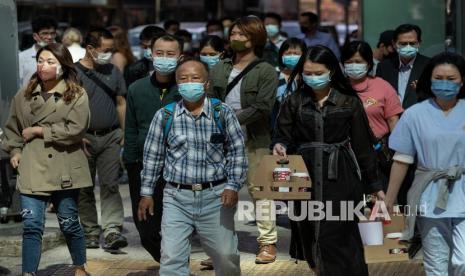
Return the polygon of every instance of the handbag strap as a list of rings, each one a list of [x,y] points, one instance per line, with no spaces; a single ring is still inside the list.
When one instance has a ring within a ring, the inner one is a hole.
[[[85,67],[79,62],[77,62],[76,65],[80,70],[84,72],[84,74],[106,93],[112,100],[116,105],[116,95],[115,91],[106,84],[99,78],[89,69]]]
[[[259,59],[252,62],[245,68],[227,85],[226,90],[226,97],[231,91],[246,74],[250,71],[257,65],[266,61]]]

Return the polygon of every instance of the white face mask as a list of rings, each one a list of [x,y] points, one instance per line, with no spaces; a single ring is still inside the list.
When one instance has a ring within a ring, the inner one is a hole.
[[[91,54],[93,59],[97,64],[104,65],[110,63],[112,57],[112,53],[110,52],[106,53],[97,53],[97,57],[93,57],[95,56],[92,54]]]
[[[42,47],[41,48],[46,46],[49,44],[46,42],[41,40],[36,43],[40,46],[38,47]]]

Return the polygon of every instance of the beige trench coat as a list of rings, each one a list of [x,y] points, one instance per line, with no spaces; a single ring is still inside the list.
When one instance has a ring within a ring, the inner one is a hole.
[[[39,85],[34,92],[30,101],[25,98],[23,89],[16,94],[12,101],[10,115],[5,128],[5,134],[4,147],[12,156],[19,151],[22,155],[18,169],[18,176],[17,187],[21,193],[39,195],[50,195],[50,192],[59,190],[80,188],[92,186],[92,182],[87,159],[81,147],[83,138],[90,122],[90,114],[88,97],[85,91],[67,104],[63,101],[62,96],[66,89],[66,83],[62,80],[51,90],[53,94],[46,102],[41,95]],[[35,138],[27,143],[23,142],[22,133],[23,129],[34,126],[39,126],[43,127],[44,138]]]

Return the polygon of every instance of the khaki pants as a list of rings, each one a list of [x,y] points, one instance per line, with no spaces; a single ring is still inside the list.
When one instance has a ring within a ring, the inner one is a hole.
[[[252,192],[259,189],[256,187],[254,187],[253,178],[252,178],[256,169],[257,169],[261,160],[264,155],[270,154],[270,150],[266,148],[261,148],[255,149],[248,145],[247,148],[248,160],[249,164],[247,178],[247,182],[249,194],[252,196]],[[269,217],[263,220],[256,220],[259,233],[257,240],[259,244],[264,245],[275,244],[277,241],[277,236],[276,219]],[[254,199],[255,209],[257,211],[257,204],[261,205],[260,209],[263,210],[264,214],[271,214],[272,203],[274,204],[273,200],[263,200],[255,201]]]
[[[96,136],[88,134],[85,137],[92,143],[86,147],[91,155],[88,159],[94,186],[81,189],[79,199],[79,213],[81,222],[86,236],[98,236],[102,232],[98,223],[98,218],[94,191],[96,171],[98,174],[98,180],[100,187],[101,213],[101,223],[104,237],[111,233],[118,233],[122,231],[123,222],[124,216],[122,198],[119,191],[119,175],[120,164],[119,155],[121,147],[120,144],[122,137],[122,132],[120,128],[102,136]]]

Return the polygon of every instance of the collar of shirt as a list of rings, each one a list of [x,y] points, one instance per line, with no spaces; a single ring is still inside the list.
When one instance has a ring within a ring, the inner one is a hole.
[[[161,89],[168,89],[176,85],[176,84],[175,80],[174,75],[170,78],[169,82],[165,83],[163,83],[159,82],[156,78],[156,73],[155,70],[151,76],[150,80],[153,86],[154,86]]]
[[[277,42],[273,42],[270,38],[268,41],[270,43],[274,45],[276,45],[282,43],[287,39],[281,35],[279,35],[276,41]]]
[[[399,56],[399,71],[403,72],[406,71],[411,70],[413,67],[413,65],[416,59],[416,57],[413,58],[408,64],[404,64]]]
[[[55,95],[56,94],[63,95],[67,88],[67,86],[65,80],[63,80],[63,79],[59,81],[55,87],[50,90],[51,91],[53,91]],[[42,89],[40,85],[37,85],[32,94],[32,95],[36,94],[40,94],[41,91],[42,93]],[[49,93],[51,93],[50,91]]]
[[[336,89],[332,88],[330,91],[329,95],[328,95],[323,104],[323,106],[328,104],[335,105],[337,104],[338,96],[339,98],[339,93]],[[303,97],[302,101],[302,105],[311,104],[316,107],[317,102],[315,102],[313,98],[311,96],[309,91],[302,91],[302,93],[307,94],[309,95],[305,97]]]
[[[201,114],[200,113],[199,117],[203,115],[207,118],[210,119],[211,110],[211,106],[210,101],[208,97],[205,97],[203,106]],[[184,114],[188,115],[192,113],[185,107],[184,102],[183,100],[182,100],[178,102],[177,107],[178,112],[176,112],[176,116],[180,116],[183,114]]]

